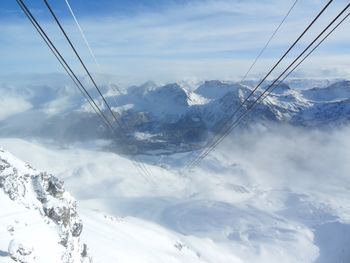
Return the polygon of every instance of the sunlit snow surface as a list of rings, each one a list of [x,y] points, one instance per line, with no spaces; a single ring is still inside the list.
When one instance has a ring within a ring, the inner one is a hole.
[[[186,154],[158,157],[143,157],[152,176],[144,177],[128,159],[109,152],[103,152],[88,146],[84,148],[74,146],[61,148],[15,139],[0,139],[0,146],[39,169],[51,172],[65,181],[66,189],[77,199],[84,225],[82,237],[89,247],[89,252],[97,262],[234,262],[315,262],[319,263],[350,262],[350,152],[349,127],[325,132],[305,130],[287,127],[273,128],[256,128],[242,135],[231,137],[197,167],[188,172],[183,165],[192,155]],[[4,257],[5,252],[0,252],[0,263]]]
[[[0,262],[14,262],[10,257],[9,253],[10,249],[9,241],[14,240],[20,240],[21,244],[25,246],[28,249],[36,248],[30,259],[30,262],[38,262],[43,263],[50,258],[52,262],[59,263],[61,255],[63,252],[63,248],[58,245],[59,239],[54,227],[48,224],[37,211],[30,210],[12,201],[1,190],[0,195],[1,218],[0,216]]]

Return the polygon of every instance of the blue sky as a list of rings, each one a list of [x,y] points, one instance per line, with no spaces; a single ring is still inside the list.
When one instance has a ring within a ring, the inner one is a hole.
[[[91,0],[72,0],[68,2],[77,9],[82,17],[87,17],[96,16],[94,17],[109,15],[134,15],[141,12],[158,11],[174,6],[181,5],[191,2],[191,0],[97,0],[99,1]],[[10,17],[14,17],[19,15],[16,1],[7,1],[2,4],[1,13]],[[67,11],[65,2],[61,0],[57,1],[50,1],[50,4],[54,5],[56,9],[62,16],[67,18],[71,15],[65,11]],[[39,10],[43,11],[46,9],[42,0],[34,0],[28,1],[24,2],[35,10]],[[45,17],[42,13],[43,17]]]
[[[102,69],[102,74],[107,74],[120,84],[138,83],[148,80],[166,82],[183,79],[239,79],[245,72],[294,1],[294,0],[179,0],[69,0],[71,5],[88,39]],[[0,75],[13,76],[29,74],[61,73],[62,69],[19,9],[15,1],[2,1],[0,8]],[[325,71],[331,77],[348,77],[350,72],[350,24],[348,20],[300,70],[298,74],[312,77],[323,76]],[[300,33],[327,1],[321,0],[300,0],[260,61],[253,70],[250,77],[261,77],[277,58]],[[42,0],[26,0],[27,4],[43,25],[58,46],[79,73],[83,73],[49,14]],[[91,70],[97,73],[97,69],[71,17],[64,0],[50,0],[51,3]],[[329,10],[296,50],[294,54],[306,44],[348,1],[336,0]]]

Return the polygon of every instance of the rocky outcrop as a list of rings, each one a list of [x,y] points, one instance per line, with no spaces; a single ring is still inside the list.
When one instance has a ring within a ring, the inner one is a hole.
[[[80,238],[83,228],[82,222],[77,212],[77,206],[76,202],[65,189],[62,181],[50,174],[43,172],[39,172],[28,165],[18,160],[8,153],[0,149],[0,189],[13,201],[22,205],[28,209],[37,211],[48,223],[53,222],[56,226],[60,241],[57,245],[63,247],[63,253],[61,256],[61,262],[67,263],[86,262],[93,262],[87,252],[87,246],[81,242]],[[20,262],[35,262],[32,249],[24,246],[15,240],[10,240],[8,253],[13,260]]]

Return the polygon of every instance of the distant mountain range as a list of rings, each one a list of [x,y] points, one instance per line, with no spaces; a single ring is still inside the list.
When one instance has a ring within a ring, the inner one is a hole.
[[[123,144],[123,151],[132,152],[161,152],[185,151],[203,146],[213,134],[220,132],[223,124],[227,122],[232,115],[254,87],[254,82],[236,83],[213,80],[203,82],[190,87],[182,82],[158,86],[151,81],[139,86],[133,86],[120,94],[116,86],[103,87],[103,91],[117,116],[122,128],[116,125],[119,135],[112,135],[94,113],[82,96],[72,87],[53,88],[46,86],[36,86],[23,88],[9,87],[0,88],[0,94],[4,94],[2,100],[8,99],[19,106],[6,114],[6,109],[0,121],[0,136],[14,136],[52,138],[66,142],[91,140],[96,139],[108,139],[113,141],[109,147],[119,147]],[[345,80],[333,81],[291,80],[276,87],[268,98],[254,108],[248,118],[242,123],[242,127],[254,123],[286,123],[296,126],[302,126],[323,128],[329,126],[347,124],[350,120],[350,81]],[[249,100],[247,104],[251,103],[264,90],[263,86]],[[102,101],[98,97],[96,93],[92,95],[105,111]],[[235,115],[235,119],[244,111],[247,105]]]

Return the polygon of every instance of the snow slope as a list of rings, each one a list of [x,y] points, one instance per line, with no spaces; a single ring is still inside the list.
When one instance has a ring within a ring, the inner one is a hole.
[[[233,137],[231,142],[226,141],[224,145],[192,172],[180,169],[190,156],[186,153],[163,157],[145,156],[147,167],[152,173],[152,177],[144,178],[126,158],[111,153],[74,147],[59,149],[15,139],[1,139],[0,144],[43,169],[53,172],[65,180],[67,188],[78,200],[84,225],[82,239],[89,245],[91,254],[103,263],[108,254],[121,261],[128,257],[131,262],[159,262],[161,258],[165,262],[269,262],[314,262],[329,263],[332,258],[339,262],[349,261],[348,236],[350,229],[350,181],[347,175],[350,168],[346,160],[349,153],[348,128],[331,132],[308,132],[290,127],[280,128],[270,130],[260,129]],[[130,245],[135,253],[130,253]],[[101,242],[108,245],[100,247]],[[175,247],[186,247],[180,250]]]
[[[210,240],[206,239],[197,238],[193,236],[185,236],[175,232],[166,229],[156,224],[132,217],[118,217],[112,216],[99,212],[86,210],[82,213],[84,222],[86,226],[83,237],[93,248],[89,251],[97,262],[120,262],[137,263],[141,262],[150,263],[166,262],[175,263],[183,263],[187,262],[200,263],[214,262],[231,263],[241,263],[243,262],[227,249],[219,247]]]
[[[79,240],[83,225],[76,211],[76,205],[74,200],[64,189],[61,181],[50,175],[36,171],[27,164],[20,161],[12,155],[0,149],[0,203],[1,207],[0,218],[1,233],[0,242],[0,262],[11,262],[16,261],[23,262],[90,262],[90,258],[87,255],[86,246]]]
[[[213,262],[218,256],[222,258],[223,262],[242,262],[227,250],[216,248],[210,241],[192,237],[187,237],[146,221],[130,217],[116,217],[94,210],[82,209],[80,213],[84,222],[84,234],[80,235],[83,226],[76,214],[74,201],[67,192],[55,187],[60,185],[53,185],[51,180],[58,184],[55,178],[38,172],[5,151],[0,150],[0,185],[3,191],[0,192],[0,202],[1,206],[0,219],[1,230],[0,245],[0,262],[10,262],[19,261],[24,263],[29,262],[134,262],[192,262],[196,263]],[[90,243],[89,257],[84,256],[87,252],[87,247],[82,242]],[[39,191],[37,186],[47,184],[47,190]],[[66,206],[70,211],[69,215],[65,212]],[[39,181],[43,178],[50,181]],[[203,250],[204,246],[210,250]]]

